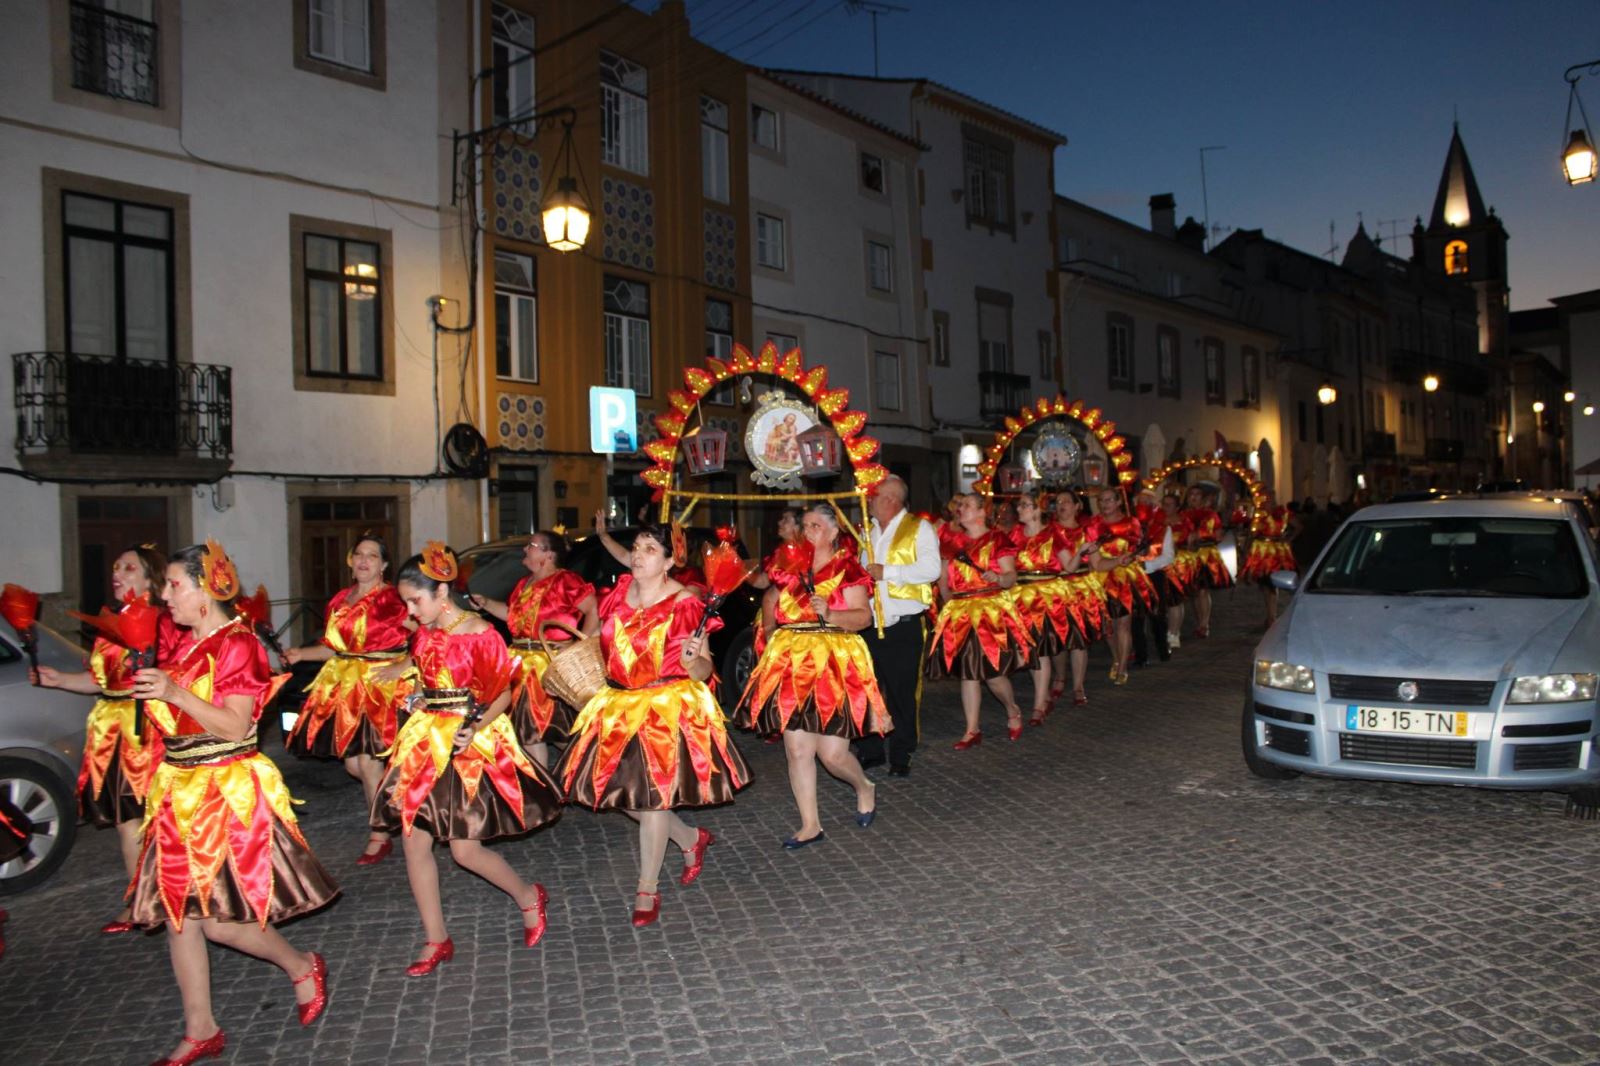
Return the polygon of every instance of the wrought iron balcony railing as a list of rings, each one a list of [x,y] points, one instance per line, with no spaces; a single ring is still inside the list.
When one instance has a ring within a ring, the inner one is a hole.
[[[229,460],[232,449],[231,367],[52,352],[13,353],[18,454],[26,456],[50,453],[190,457],[215,460]]]
[[[1031,380],[1028,376],[1002,371],[980,371],[978,376],[981,396],[981,417],[988,418],[1016,414],[1023,405],[1031,401]]]
[[[74,88],[155,106],[159,103],[158,27],[154,23],[74,0],[70,6],[71,56]]]

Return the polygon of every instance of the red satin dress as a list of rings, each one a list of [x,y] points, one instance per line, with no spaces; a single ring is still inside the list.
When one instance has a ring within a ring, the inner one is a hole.
[[[1186,575],[1181,571],[1175,572],[1178,547],[1183,530],[1181,517],[1174,526],[1174,518],[1158,507],[1148,509],[1148,513],[1140,515],[1145,525],[1146,547],[1144,558],[1153,559],[1161,554],[1166,533],[1171,530],[1174,549],[1173,560],[1164,568],[1151,575],[1153,585],[1157,588],[1158,607],[1171,607],[1181,605],[1187,594]]]
[[[146,718],[164,736],[164,756],[153,777],[147,797],[140,858],[130,889],[132,922],[150,926],[169,921],[180,927],[186,918],[208,917],[227,922],[255,922],[263,926],[323,907],[338,894],[338,886],[312,852],[298,827],[289,793],[275,764],[258,750],[255,730],[242,741],[229,741],[209,733],[189,715],[162,701],[145,701]],[[236,619],[198,640],[189,633],[163,668],[174,682],[205,701],[219,705],[225,696],[244,695],[252,699],[256,720],[288,675],[273,676],[265,650],[246,624]]]
[[[383,585],[353,601],[354,587],[339,591],[329,603],[323,643],[335,653],[323,665],[308,689],[302,710],[284,746],[296,755],[347,758],[358,755],[377,756],[392,747],[397,733],[398,711],[406,696],[404,682],[379,680],[373,676],[377,669],[404,656],[411,632],[406,628],[407,609],[393,586]]]
[[[452,754],[455,735],[468,715],[482,712],[508,689],[519,670],[496,629],[464,634],[424,627],[413,634],[411,653],[418,676],[412,698],[414,710],[400,729],[372,807],[370,823],[374,831],[410,833],[416,825],[438,840],[466,839],[484,841],[519,835],[558,819],[561,808],[560,794],[551,776],[523,751],[507,713],[479,727],[470,745],[459,754]]]
[[[84,663],[102,692],[87,717],[84,746],[76,788],[80,816],[103,828],[144,818],[145,800],[153,774],[162,760],[163,744],[159,733],[149,728],[133,733],[137,705],[132,695],[133,666],[128,648],[102,637],[96,638]],[[164,609],[158,619],[156,665],[167,664],[184,635]]]
[[[557,622],[578,631],[583,623],[582,602],[596,595],[594,586],[571,571],[559,570],[537,581],[531,575],[520,580],[508,600],[507,626],[512,634],[511,656],[520,662],[521,672],[513,686],[512,721],[519,740],[525,747],[538,743],[565,742],[577,710],[549,694],[541,683],[550,658],[539,638],[542,632],[544,642],[554,647],[575,639],[565,630],[551,625]]]
[[[1101,573],[1106,596],[1108,616],[1112,618],[1149,613],[1158,607],[1158,597],[1154,586],[1144,569],[1138,553],[1143,539],[1143,530],[1137,518],[1126,516],[1114,522],[1107,522],[1098,516],[1090,521],[1091,534],[1099,544],[1101,555],[1108,558],[1134,554],[1134,559]]]
[[[869,603],[873,581],[860,564],[853,549],[840,549],[819,569],[807,575],[773,564],[766,572],[778,591],[774,617],[776,629],[755,667],[733,717],[738,726],[766,735],[798,731],[856,739],[864,734],[884,734],[892,727],[864,639],[857,633],[823,623],[811,607],[812,595],[825,597],[829,611],[847,609],[845,591],[856,586],[866,591]]]
[[[928,678],[985,679],[1009,674],[1025,668],[1033,655],[1031,638],[1010,591],[988,583],[982,576],[985,571],[998,570],[1001,558],[1015,557],[1017,551],[1008,533],[992,529],[975,539],[961,532],[945,536],[941,546],[951,598],[941,606],[933,634],[925,671]]]
[[[1091,560],[1085,560],[1074,573],[1064,575],[1063,579],[1072,591],[1069,597],[1069,618],[1073,628],[1068,639],[1068,649],[1085,648],[1100,638],[1108,618],[1106,595],[1102,574],[1094,569]],[[1088,524],[1066,527],[1056,523],[1055,527],[1059,541],[1065,550],[1081,554],[1097,541]]]
[[[1252,525],[1253,538],[1248,554],[1239,574],[1239,580],[1268,583],[1272,573],[1279,570],[1297,571],[1297,565],[1290,545],[1289,526],[1290,513],[1285,506],[1258,510]]]
[[[1234,582],[1217,546],[1223,533],[1222,519],[1216,511],[1205,507],[1187,509],[1182,512],[1188,528],[1187,543],[1193,559],[1193,572],[1185,575],[1189,580],[1187,587],[1191,589],[1225,589],[1233,586]]]
[[[1068,548],[1059,525],[1047,521],[1036,534],[1029,535],[1020,523],[1010,533],[1016,550],[1017,583],[1011,590],[1013,599],[1028,631],[1037,657],[1054,655],[1068,647],[1072,631],[1071,596],[1082,587],[1075,587],[1066,581],[1059,555]]]
[[[709,806],[728,802],[751,780],[747,765],[728,737],[725,719],[708,685],[689,676],[681,660],[681,649],[704,615],[705,605],[691,590],[641,608],[629,605],[627,595],[634,578],[626,573],[599,604],[608,683],[581,709],[555,773],[569,801],[595,809],[656,810]],[[707,634],[721,627],[721,618],[711,618]]]

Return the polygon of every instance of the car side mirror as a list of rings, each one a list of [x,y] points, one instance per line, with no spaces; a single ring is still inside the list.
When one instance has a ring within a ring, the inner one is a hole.
[[[1291,570],[1274,571],[1270,577],[1272,588],[1290,592],[1297,590],[1299,582],[1299,574]]]

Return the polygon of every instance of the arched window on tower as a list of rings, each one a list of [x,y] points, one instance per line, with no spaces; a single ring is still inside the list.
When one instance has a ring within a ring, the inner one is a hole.
[[[1467,274],[1469,270],[1468,259],[1468,243],[1462,240],[1454,240],[1446,244],[1444,252],[1444,268],[1447,275]]]

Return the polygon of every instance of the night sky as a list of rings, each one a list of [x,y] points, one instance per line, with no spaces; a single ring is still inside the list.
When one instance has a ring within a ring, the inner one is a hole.
[[[1572,64],[1600,58],[1600,3],[1595,0],[1309,3],[1054,3],[1043,0],[896,0],[911,11],[879,16],[880,66],[884,77],[929,77],[1062,133],[1070,143],[1056,155],[1058,192],[1144,225],[1151,193],[1174,192],[1179,215],[1203,216],[1198,148],[1225,145],[1205,157],[1212,226],[1252,228],[1315,255],[1328,252],[1330,221],[1340,256],[1361,215],[1389,249],[1398,219],[1399,254],[1410,256],[1409,231],[1415,216],[1429,214],[1456,116],[1483,195],[1508,227],[1513,309],[1542,306],[1552,296],[1600,288],[1600,183],[1568,188],[1558,169],[1568,89],[1561,73]],[[872,74],[871,19],[840,0],[687,0],[696,37],[759,65]],[[1600,77],[1586,77],[1578,84],[1594,128],[1600,120]]]

